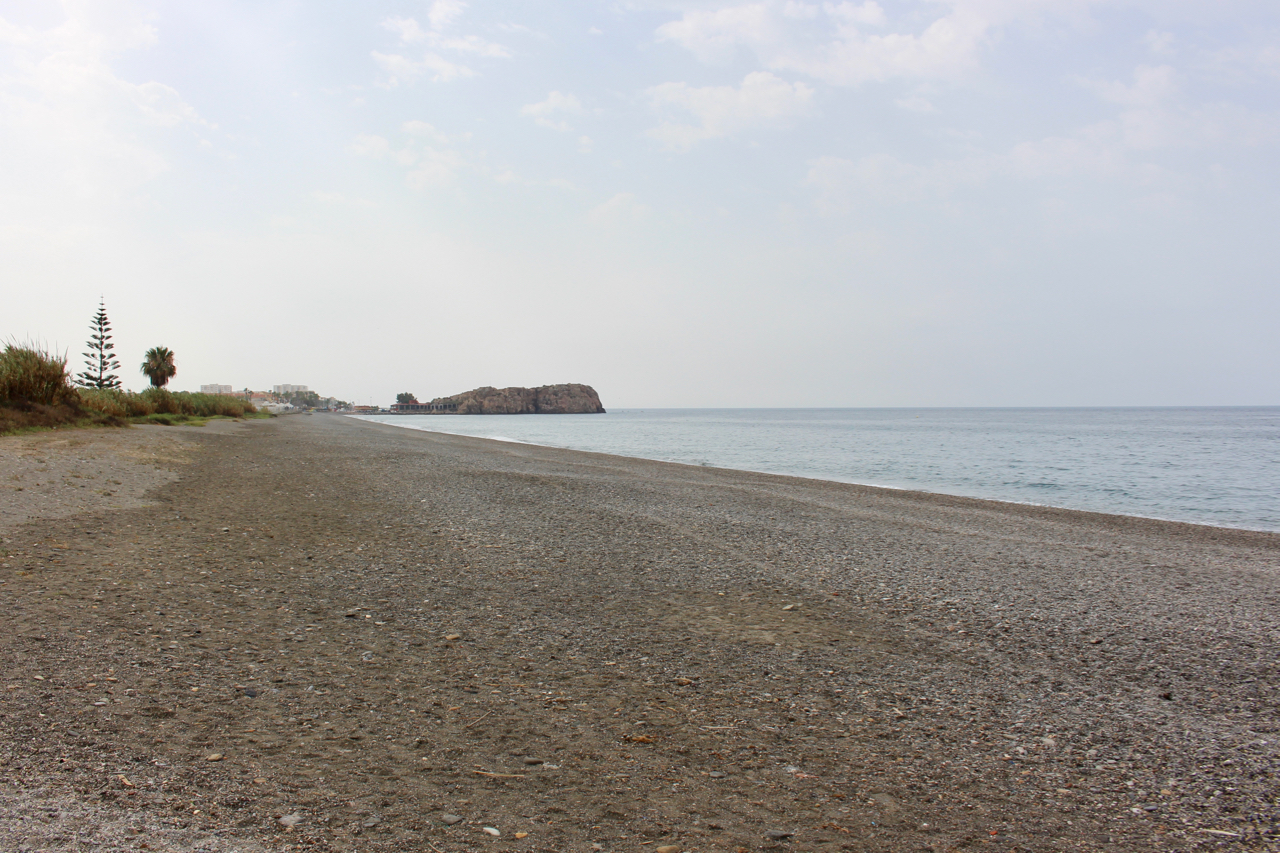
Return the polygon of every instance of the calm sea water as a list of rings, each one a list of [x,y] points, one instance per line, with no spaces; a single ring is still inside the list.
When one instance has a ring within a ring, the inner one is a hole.
[[[1243,408],[1019,409],[685,409],[612,411],[604,415],[552,416],[364,416],[368,419],[410,428],[670,461],[983,498],[1280,532],[1280,407]]]

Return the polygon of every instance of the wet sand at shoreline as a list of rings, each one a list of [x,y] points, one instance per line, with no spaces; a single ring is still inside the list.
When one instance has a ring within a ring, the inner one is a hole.
[[[0,439],[2,567],[0,766],[0,848],[14,849],[282,850],[759,850],[1171,850],[1280,844],[1275,792],[1280,714],[1280,536],[696,467],[413,431],[319,414],[211,427],[94,432],[87,440],[107,468],[86,469],[89,447],[56,445],[71,433]],[[82,499],[85,476],[110,477],[133,503],[108,506]],[[39,474],[63,491],[18,493],[16,485]]]

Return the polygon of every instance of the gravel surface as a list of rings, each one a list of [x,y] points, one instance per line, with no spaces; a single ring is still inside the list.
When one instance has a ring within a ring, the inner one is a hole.
[[[0,631],[0,849],[575,851],[822,850],[1103,850],[1280,849],[1280,811],[1276,806],[1280,536],[902,492],[422,433],[335,416],[297,416],[213,427],[93,432],[98,462],[138,492],[131,505],[70,504],[75,477],[17,514],[12,475],[84,457],[44,436],[0,439],[1,496]]]

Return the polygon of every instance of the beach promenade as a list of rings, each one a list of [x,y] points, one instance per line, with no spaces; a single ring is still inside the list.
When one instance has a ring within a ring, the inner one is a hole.
[[[293,415],[266,421],[0,437],[0,771],[0,849],[9,850],[696,851],[1147,850],[1280,849],[1277,773],[1280,769],[1280,535],[1045,509],[599,455],[413,431],[331,415]]]

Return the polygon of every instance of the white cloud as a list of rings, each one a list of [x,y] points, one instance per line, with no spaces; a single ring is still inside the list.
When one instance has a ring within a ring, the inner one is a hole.
[[[1152,30],[1144,36],[1143,41],[1151,53],[1158,56],[1169,56],[1175,53],[1176,38],[1174,33]]]
[[[667,83],[651,88],[648,93],[654,108],[664,112],[672,109],[693,114],[698,124],[665,122],[649,131],[649,135],[660,141],[668,148],[683,150],[703,140],[723,137],[748,128],[783,123],[790,119],[807,114],[812,107],[813,89],[801,83],[790,84],[768,72],[753,72],[745,77],[740,87],[694,87],[682,82]]]
[[[453,185],[466,175],[477,176],[500,183],[517,182],[518,178],[510,170],[495,172],[484,165],[482,156],[467,148],[472,138],[470,133],[449,135],[426,121],[412,120],[403,123],[400,128],[402,135],[395,144],[381,135],[359,134],[348,148],[358,156],[389,160],[404,170],[405,180],[410,188],[420,191]]]
[[[905,111],[924,114],[938,112],[930,100],[920,95],[913,95],[908,97],[895,100],[894,104]]]
[[[155,79],[136,84],[117,74],[113,64],[119,55],[154,45],[158,33],[139,13],[127,6],[104,3],[100,5],[65,4],[61,21],[46,28],[16,25],[0,18],[0,44],[7,46],[0,58],[0,158],[9,166],[0,173],[0,193],[14,199],[24,196],[43,205],[59,197],[112,199],[114,193],[138,187],[169,169],[166,131],[182,127],[199,132],[214,128],[175,88]]]
[[[458,0],[435,0],[427,14],[428,25],[425,29],[415,18],[390,17],[382,21],[382,27],[396,33],[403,45],[423,43],[430,49],[419,60],[400,55],[372,51],[373,59],[388,75],[383,85],[391,87],[425,77],[434,82],[444,82],[472,76],[476,73],[469,67],[445,58],[438,51],[448,51],[485,58],[510,58],[511,54],[504,46],[473,34],[461,35],[445,32],[464,14],[467,4]]]
[[[534,118],[535,122],[542,126],[565,132],[572,130],[571,126],[566,122],[556,117],[563,115],[579,115],[583,113],[583,108],[577,97],[571,94],[566,94],[552,90],[544,101],[527,105],[521,108],[521,115]]]
[[[432,82],[448,82],[455,79],[474,76],[475,72],[466,66],[451,62],[434,53],[427,53],[419,60],[413,60],[397,54],[385,54],[375,51],[371,54],[375,61],[388,75],[385,85],[393,87],[402,82],[410,82],[426,75]]]
[[[993,42],[1005,26],[1022,19],[1053,13],[1067,14],[1096,0],[942,0],[933,6],[941,10],[917,25],[918,15],[903,16],[909,27],[880,33],[891,24],[884,9],[873,0],[859,4],[848,2],[815,5],[772,0],[714,9],[695,9],[657,29],[658,39],[682,45],[705,63],[726,61],[742,49],[752,52],[767,69],[798,72],[835,85],[851,85],[897,78],[918,79],[947,79],[974,68],[983,49]]]
[[[406,177],[408,184],[415,189],[420,190],[430,187],[437,187],[451,184],[470,165],[459,151],[448,149],[439,149],[427,146],[420,151]]]
[[[595,224],[609,226],[617,226],[637,222],[647,217],[650,212],[648,207],[638,202],[636,196],[631,193],[619,193],[608,200],[592,209],[588,214],[588,220]]]
[[[423,30],[415,19],[394,17],[383,20],[382,27],[397,33],[403,43],[415,43],[427,40],[427,33]]]
[[[377,135],[359,134],[350,146],[350,150],[359,156],[378,157],[384,156],[390,152],[390,144],[385,138]]]
[[[437,144],[449,144],[451,140],[449,136],[428,123],[420,120],[411,120],[403,123],[402,130],[406,133],[416,137],[428,139]],[[470,135],[463,135],[463,140]]]
[[[1103,99],[1112,103],[1133,107],[1150,107],[1167,101],[1176,91],[1176,72],[1170,65],[1153,66],[1140,65],[1134,72],[1134,82],[1130,84],[1117,81],[1084,81],[1086,85],[1095,90]]]
[[[466,8],[467,4],[464,0],[434,0],[428,13],[431,29],[438,32],[449,26],[462,15]]]
[[[816,205],[822,213],[839,213],[857,207],[862,203],[907,202],[944,196],[961,187],[979,184],[990,178],[999,165],[990,158],[978,156],[961,160],[941,161],[923,165],[908,163],[890,154],[878,154],[861,158],[855,161],[831,156],[817,158],[811,162],[805,183],[817,191]]]
[[[769,6],[764,3],[746,5],[710,10],[697,10],[686,13],[681,20],[670,22],[659,27],[657,33],[660,39],[677,43],[692,52],[703,62],[716,62],[729,60],[740,47],[770,44],[777,40],[779,33]]]
[[[1122,107],[1114,122],[1119,129],[1118,139],[1124,148],[1135,151],[1150,151],[1166,148],[1197,148],[1207,146],[1252,146],[1280,138],[1280,117],[1274,111],[1266,112],[1224,102],[1199,105],[1189,104],[1181,96],[1180,74],[1170,65],[1151,66],[1141,65],[1134,70],[1132,82],[1081,80],[1083,85],[1093,90],[1103,101]]]

